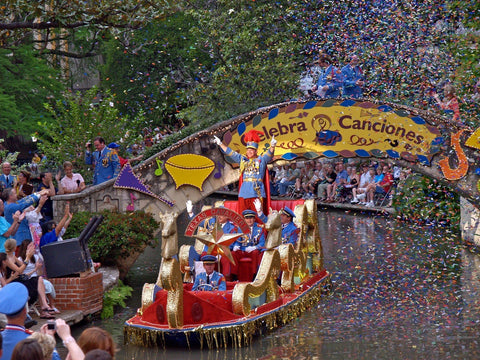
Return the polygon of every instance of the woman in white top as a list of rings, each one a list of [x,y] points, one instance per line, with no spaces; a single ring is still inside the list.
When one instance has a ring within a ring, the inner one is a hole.
[[[83,177],[78,173],[73,173],[73,164],[67,160],[63,165],[65,176],[61,180],[61,185],[64,194],[73,193],[77,193],[86,188],[85,183]]]

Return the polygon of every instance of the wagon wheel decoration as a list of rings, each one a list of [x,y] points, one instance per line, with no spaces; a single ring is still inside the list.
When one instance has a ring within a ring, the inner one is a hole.
[[[205,210],[200,213],[193,218],[188,225],[185,234],[187,236],[196,238],[201,242],[208,247],[207,254],[219,254],[228,258],[231,263],[235,264],[234,260],[229,247],[232,244],[239,238],[250,231],[248,226],[242,216],[234,211],[226,208],[220,207],[222,208],[213,208]],[[222,214],[243,232],[230,234],[228,233],[224,233],[220,224],[216,222],[212,230],[204,234],[194,234],[199,225],[203,221],[207,221],[208,219]]]

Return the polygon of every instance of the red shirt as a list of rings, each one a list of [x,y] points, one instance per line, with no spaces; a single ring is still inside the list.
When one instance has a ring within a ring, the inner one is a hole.
[[[384,188],[385,192],[388,192],[393,184],[393,175],[389,172],[388,172],[384,174],[384,178],[383,179],[379,184],[380,186]]]

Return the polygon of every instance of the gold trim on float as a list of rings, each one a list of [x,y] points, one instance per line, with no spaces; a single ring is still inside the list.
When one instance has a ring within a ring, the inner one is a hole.
[[[194,333],[199,337],[200,347],[202,348],[206,347],[210,349],[226,347],[230,345],[237,348],[250,345],[255,335],[266,331],[268,332],[284,325],[298,317],[307,310],[318,304],[322,297],[326,295],[330,292],[331,282],[330,275],[327,273],[327,277],[313,289],[309,290],[309,292],[290,304],[283,307],[277,311],[269,312],[265,316],[261,316],[254,320],[240,324],[206,329],[204,326],[200,326],[190,331],[183,331],[189,348],[191,343],[191,337]],[[125,343],[147,347],[159,346],[165,348],[167,344],[164,331],[138,327],[127,324],[124,328],[124,335]]]

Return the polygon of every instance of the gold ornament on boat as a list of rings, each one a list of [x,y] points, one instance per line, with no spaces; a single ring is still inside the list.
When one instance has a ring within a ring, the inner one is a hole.
[[[176,189],[183,185],[190,185],[196,187],[202,192],[203,183],[215,168],[215,163],[210,159],[204,156],[195,154],[179,154],[181,155],[176,155],[168,159],[165,163],[165,167],[173,179],[176,185]]]

